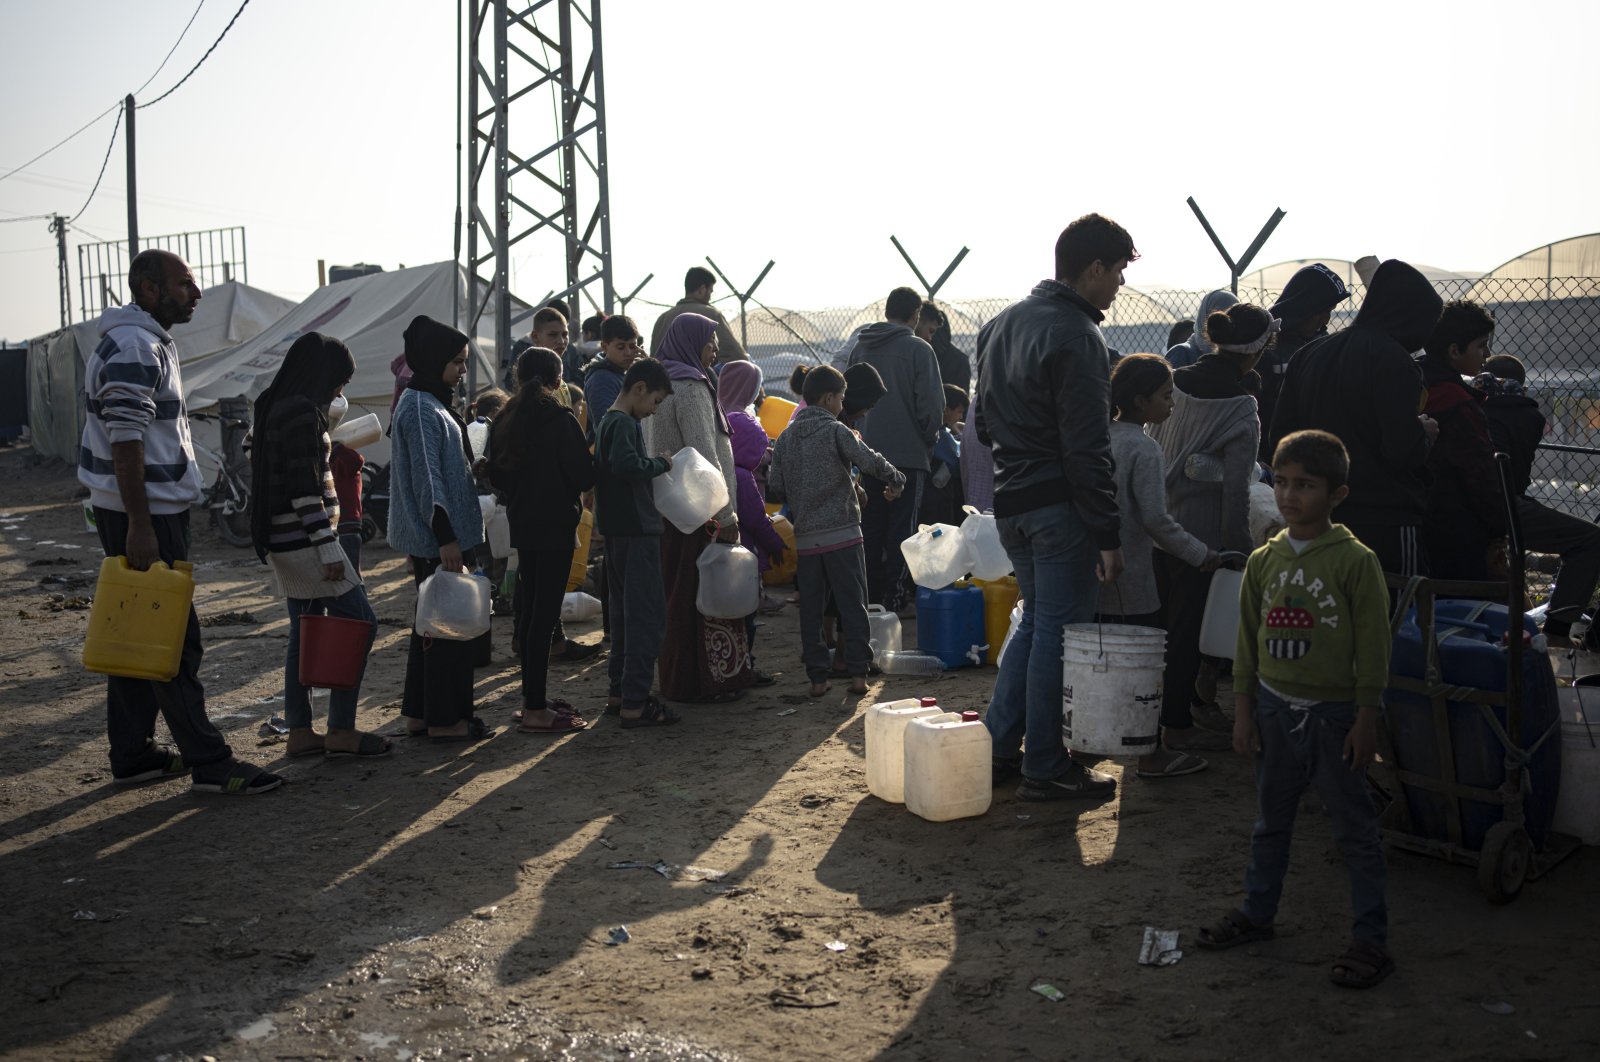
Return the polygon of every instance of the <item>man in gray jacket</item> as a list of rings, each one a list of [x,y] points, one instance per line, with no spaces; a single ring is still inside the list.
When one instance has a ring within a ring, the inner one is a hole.
[[[881,454],[906,476],[905,490],[895,501],[886,503],[882,499],[887,484],[863,473],[862,486],[870,499],[862,519],[870,602],[893,612],[906,608],[914,594],[900,546],[915,530],[930,466],[930,451],[942,425],[944,406],[943,384],[933,346],[915,335],[922,303],[920,294],[903,286],[888,294],[884,321],[862,328],[847,364],[867,363],[877,369],[887,391],[865,420],[861,433],[867,446]]]
[[[992,446],[995,466],[994,509],[1000,535],[1018,580],[1024,611],[1002,664],[985,721],[992,738],[996,779],[1022,773],[1020,798],[1034,800],[1109,795],[1115,780],[1072,761],[1063,745],[1063,628],[1093,619],[1098,597],[1096,582],[1113,582],[1121,571],[1120,529],[1109,440],[1108,351],[1098,325],[1123,284],[1123,269],[1138,256],[1128,233],[1113,221],[1091,213],[1064,229],[1055,246],[1055,278],[1041,281],[1027,298],[1007,308],[980,330],[977,349],[979,439]]]

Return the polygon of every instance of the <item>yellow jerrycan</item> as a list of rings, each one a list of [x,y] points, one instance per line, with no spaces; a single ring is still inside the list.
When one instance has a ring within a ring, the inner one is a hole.
[[[102,674],[163,682],[173,680],[179,670],[194,588],[191,563],[179,560],[171,567],[160,561],[143,573],[130,568],[124,556],[103,559],[89,618],[82,658],[85,669]]]

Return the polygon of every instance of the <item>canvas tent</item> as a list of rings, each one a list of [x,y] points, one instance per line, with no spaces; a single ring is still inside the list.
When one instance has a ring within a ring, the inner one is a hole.
[[[31,436],[36,453],[74,463],[77,459],[83,425],[83,370],[88,357],[100,340],[98,321],[92,319],[32,340],[28,344],[27,371]],[[185,373],[208,358],[253,337],[294,304],[288,300],[234,280],[204,291],[193,320],[172,329]]]
[[[395,380],[388,366],[403,349],[403,331],[414,316],[424,314],[446,323],[468,318],[469,276],[455,263],[449,261],[371,275],[322,287],[255,338],[204,361],[193,372],[185,367],[185,396],[190,409],[201,409],[226,398],[241,397],[253,400],[271,382],[294,339],[311,330],[343,340],[350,348],[356,363],[356,375],[344,391],[353,407],[368,407],[386,421]],[[488,311],[479,320],[473,345],[477,386],[487,386],[495,381],[494,318]],[[515,310],[525,309],[523,302],[512,300]]]

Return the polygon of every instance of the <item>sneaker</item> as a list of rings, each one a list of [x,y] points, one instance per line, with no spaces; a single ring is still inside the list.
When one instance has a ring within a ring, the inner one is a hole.
[[[992,761],[992,785],[998,786],[1021,778],[1021,758],[1006,758],[994,757]]]
[[[113,773],[113,783],[117,785],[132,785],[181,777],[190,774],[190,768],[185,764],[177,750],[169,746],[152,742],[148,750],[128,772],[120,775]]]
[[[204,769],[194,775],[192,791],[199,793],[219,793],[244,796],[261,794],[280,787],[285,779],[254,765],[236,760],[231,760],[210,769]]]
[[[1103,773],[1085,768],[1074,762],[1067,770],[1053,779],[1043,780],[1025,778],[1018,792],[1019,799],[1031,801],[1046,801],[1064,799],[1106,797],[1114,793],[1116,786],[1115,779]]]

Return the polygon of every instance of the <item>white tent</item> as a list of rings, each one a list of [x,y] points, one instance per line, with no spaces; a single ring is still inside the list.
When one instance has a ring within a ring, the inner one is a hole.
[[[192,321],[172,327],[171,332],[179,348],[181,364],[186,375],[207,358],[255,337],[295,306],[295,301],[237,281],[229,281],[204,291]]]
[[[469,276],[455,262],[444,262],[371,275],[322,287],[256,337],[183,371],[188,408],[201,409],[223,399],[242,397],[253,400],[271,382],[293,342],[306,332],[316,331],[345,341],[354,356],[357,372],[345,392],[353,406],[366,406],[387,415],[395,381],[389,365],[403,350],[403,333],[412,318],[422,313],[447,324],[468,317]],[[479,388],[495,382],[494,317],[488,311],[479,319],[473,351]],[[516,310],[526,309],[523,302],[512,300]]]
[[[40,455],[77,463],[83,423],[83,370],[88,357],[101,340],[97,318],[30,340],[28,358],[30,428],[34,449]],[[291,301],[239,282],[232,281],[204,290],[193,320],[172,329],[185,375],[219,352],[253,338],[294,305]]]

